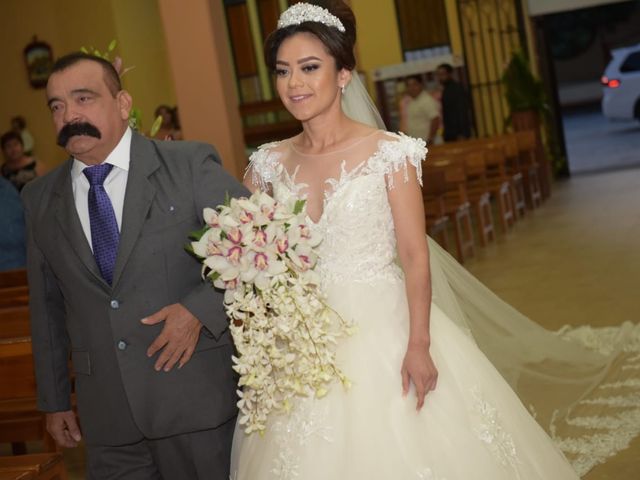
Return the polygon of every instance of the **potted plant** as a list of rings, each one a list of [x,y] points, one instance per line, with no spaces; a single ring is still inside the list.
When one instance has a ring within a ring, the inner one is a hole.
[[[511,112],[511,123],[515,131],[534,129],[538,132],[540,125],[540,114],[548,110],[542,82],[533,75],[530,68],[528,59],[523,52],[519,51],[514,53],[502,77],[502,81],[505,88],[505,96]]]
[[[509,122],[515,131],[534,130],[538,138],[540,157],[544,174],[549,183],[551,179],[551,169],[547,158],[551,158],[551,163],[554,171],[557,175],[567,171],[567,160],[560,152],[550,119],[551,110],[547,102],[544,84],[534,76],[530,68],[529,60],[522,51],[517,51],[513,55],[502,76],[502,81],[505,91],[505,96],[511,112]],[[544,148],[540,130],[544,130],[544,135],[546,139],[546,146]],[[544,188],[546,197],[550,192],[547,184]],[[542,152],[546,151],[547,155]]]

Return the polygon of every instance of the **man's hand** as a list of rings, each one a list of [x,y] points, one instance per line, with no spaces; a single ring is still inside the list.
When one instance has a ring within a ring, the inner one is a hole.
[[[199,320],[180,304],[176,303],[165,307],[152,315],[140,321],[146,325],[154,325],[164,321],[165,325],[162,331],[147,350],[147,355],[151,357],[163,349],[155,364],[155,368],[158,372],[163,369],[167,373],[179,362],[178,368],[182,368],[190,359],[194,352],[202,325]]]
[[[49,413],[46,414],[46,427],[48,432],[59,446],[66,448],[72,448],[76,447],[81,439],[81,433],[74,412],[70,410],[61,412]]]

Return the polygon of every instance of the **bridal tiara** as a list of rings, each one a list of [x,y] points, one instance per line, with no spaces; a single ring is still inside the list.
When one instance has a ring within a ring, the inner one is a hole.
[[[277,26],[279,29],[294,25],[298,25],[305,22],[314,22],[321,23],[327,26],[336,28],[341,32],[345,33],[345,28],[340,19],[333,15],[326,9],[316,5],[302,2],[293,5],[281,14]]]

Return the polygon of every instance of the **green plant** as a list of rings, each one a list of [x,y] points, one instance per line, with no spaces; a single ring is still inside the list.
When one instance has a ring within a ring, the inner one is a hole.
[[[536,78],[531,71],[529,60],[523,52],[517,51],[513,55],[503,74],[502,79],[506,99],[512,114],[516,112],[533,112],[537,113],[542,123],[544,149],[551,161],[552,168],[556,176],[565,176],[568,171],[567,158],[562,154],[557,135],[552,122],[552,111],[548,103],[543,82]],[[512,125],[512,119],[508,118],[505,125]]]
[[[532,74],[528,60],[523,52],[519,51],[514,53],[509,63],[502,76],[502,82],[505,88],[505,96],[511,112],[515,112],[535,110],[535,111],[542,112],[548,109],[543,83]]]

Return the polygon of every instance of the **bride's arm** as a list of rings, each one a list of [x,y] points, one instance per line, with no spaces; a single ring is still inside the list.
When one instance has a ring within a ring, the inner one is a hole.
[[[418,399],[417,409],[423,407],[425,394],[436,387],[437,371],[429,353],[430,341],[429,323],[431,299],[431,290],[428,247],[426,237],[425,216],[421,188],[418,182],[416,168],[407,164],[408,181],[403,167],[393,175],[388,195],[394,222],[399,258],[405,275],[406,287],[410,317],[410,332],[406,355],[402,367],[402,387],[405,394],[409,391],[409,381],[414,382]]]

